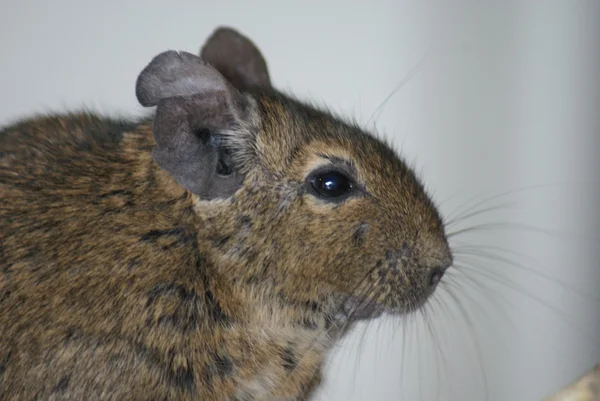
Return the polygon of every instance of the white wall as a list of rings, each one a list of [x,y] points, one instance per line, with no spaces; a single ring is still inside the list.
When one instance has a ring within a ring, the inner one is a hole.
[[[536,400],[600,362],[600,224],[597,155],[600,145],[599,30],[600,2],[596,0],[494,1],[382,1],[212,1],[50,1],[2,0],[0,16],[0,125],[34,112],[86,106],[104,112],[140,115],[132,87],[139,71],[155,54],[169,48],[195,51],[216,25],[231,24],[255,40],[267,56],[275,84],[367,122],[377,107],[410,72],[433,43],[433,49],[416,75],[391,98],[377,119],[378,131],[393,138],[401,152],[418,167],[446,216],[466,201],[530,187],[485,205],[514,202],[491,214],[466,219],[461,227],[487,222],[508,224],[456,237],[467,244],[487,247],[479,252],[495,253],[522,263],[523,269],[499,260],[457,257],[459,263],[473,265],[476,270],[455,269],[427,310],[427,320],[421,315],[399,321],[385,320],[361,329],[341,345],[329,364],[327,383],[319,395],[321,400]],[[553,230],[552,236],[532,231],[518,224]],[[519,257],[490,248],[496,247],[523,255]],[[490,274],[512,285],[495,284]],[[471,319],[464,318],[459,305],[465,309]]]

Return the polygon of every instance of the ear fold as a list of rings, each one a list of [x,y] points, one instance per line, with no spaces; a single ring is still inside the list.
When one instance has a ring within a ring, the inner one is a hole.
[[[233,161],[225,142],[224,131],[233,132],[242,124],[246,125],[251,122],[252,106],[248,98],[242,95],[234,88],[213,68],[196,56],[185,52],[167,51],[156,56],[140,74],[136,84],[136,94],[139,102],[144,106],[157,106],[153,129],[153,134],[157,145],[153,151],[153,160],[185,188],[206,200],[229,197],[242,185],[244,177]]]
[[[201,50],[200,57],[211,65],[217,70],[234,86],[241,91],[245,91],[255,88],[270,89],[271,85],[267,64],[263,56],[260,51],[252,41],[238,32],[228,27],[220,27],[214,31],[212,35],[208,38]]]
[[[140,103],[146,107],[158,105],[159,100],[174,97],[188,96],[200,93],[221,92],[232,91],[228,84],[219,72],[195,55],[186,52],[166,51],[155,57],[139,75],[136,84],[136,95]]]

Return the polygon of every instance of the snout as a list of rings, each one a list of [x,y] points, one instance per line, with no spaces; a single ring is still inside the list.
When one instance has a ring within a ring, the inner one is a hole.
[[[448,261],[443,264],[438,266],[436,266],[430,269],[429,280],[428,278],[429,285],[432,290],[436,287],[441,280],[443,276],[447,270],[451,265],[451,261]]]
[[[387,266],[383,265],[388,271],[386,276],[389,280],[391,290],[389,304],[394,305],[393,309],[403,312],[409,312],[419,308],[426,303],[429,298],[434,292],[453,262],[453,258],[450,249],[446,244],[437,242],[426,247],[421,244],[405,244],[398,250],[386,252]],[[395,277],[389,270],[397,267],[401,273]]]
[[[437,248],[437,252],[434,252],[435,256],[426,261],[421,261],[421,266],[431,266],[427,268],[428,272],[427,283],[431,290],[435,289],[442,279],[445,273],[452,264],[453,260],[452,253],[447,245],[444,245]]]
[[[371,279],[365,282],[343,300],[343,311],[348,318],[355,319],[363,319],[376,317],[385,312],[393,314],[402,314],[411,312],[423,306],[434,292],[446,272],[453,263],[451,252],[447,246],[427,247],[421,247],[405,242],[398,248],[384,250],[382,255],[373,262],[375,267],[370,275]]]
[[[445,273],[452,264],[453,260],[450,250],[447,246],[441,246],[432,251],[422,253],[415,250],[405,242],[400,249],[392,250],[387,250],[385,258],[387,264],[387,268],[393,271],[399,268],[413,271],[415,275],[420,276],[420,280],[426,281],[418,286],[433,290],[439,283],[442,279]]]

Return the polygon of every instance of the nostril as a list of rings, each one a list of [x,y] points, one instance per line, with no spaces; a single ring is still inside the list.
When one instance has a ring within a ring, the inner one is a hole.
[[[437,285],[441,280],[444,274],[445,270],[444,268],[438,268],[440,267],[432,269],[431,277],[430,278],[430,285],[433,287],[437,286]]]

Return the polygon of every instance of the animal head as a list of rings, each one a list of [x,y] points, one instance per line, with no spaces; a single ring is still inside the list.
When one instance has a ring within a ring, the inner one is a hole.
[[[420,307],[430,296],[452,260],[440,215],[415,174],[385,142],[355,125],[279,92],[272,86],[265,60],[258,49],[248,38],[229,28],[219,28],[209,38],[198,56],[184,52],[167,51],[156,56],[137,78],[136,93],[142,106],[156,106],[153,131],[156,146],[153,152],[153,161],[193,196],[195,210],[199,218],[199,237],[212,244],[209,257],[233,280],[295,301],[334,305],[347,317],[370,318],[383,312],[406,313]]]

